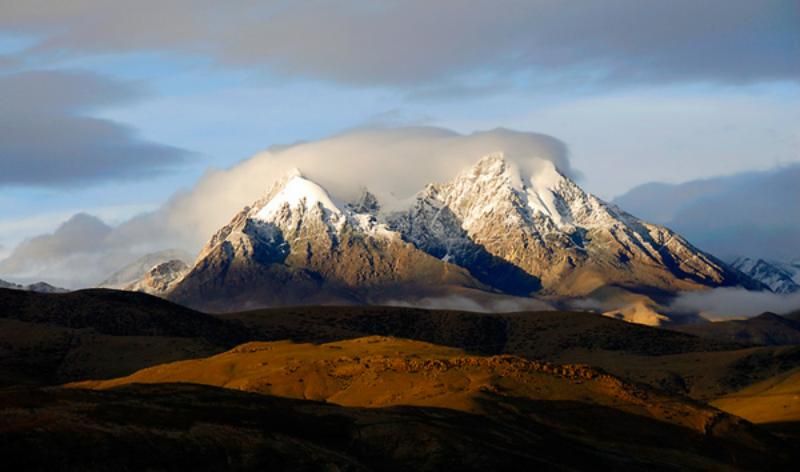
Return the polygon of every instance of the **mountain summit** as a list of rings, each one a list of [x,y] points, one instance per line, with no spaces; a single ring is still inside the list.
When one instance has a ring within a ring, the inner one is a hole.
[[[262,199],[245,208],[214,235],[202,251],[193,268],[177,285],[170,295],[175,301],[220,310],[282,304],[378,302],[411,293],[434,295],[444,293],[444,289],[485,288],[470,276],[467,270],[439,259],[420,250],[378,221],[375,215],[369,212],[366,204],[375,198],[365,194],[358,203],[348,204],[337,202],[319,185],[306,178],[298,171],[292,171],[277,182]]]
[[[405,210],[384,212],[375,196],[366,189],[356,201],[342,202],[297,170],[285,174],[260,200],[245,208],[211,238],[186,276],[174,284],[169,297],[181,303],[221,310],[283,304],[331,303],[379,303],[391,300],[465,293],[500,293],[519,296],[537,295],[550,298],[584,296],[607,285],[666,291],[691,290],[752,282],[749,278],[699,250],[665,227],[649,224],[583,191],[576,183],[561,173],[550,161],[541,160],[524,172],[499,152],[484,157],[446,184],[428,184]]]
[[[573,181],[559,172],[550,161],[541,160],[527,179],[501,152],[487,156],[446,184],[429,186],[419,195],[409,211],[391,216],[392,225],[414,244],[426,251],[465,267],[483,281],[495,285],[491,280],[497,280],[496,270],[486,266],[487,256],[518,269],[537,282],[501,279],[507,290],[520,292],[541,285],[540,294],[571,296],[585,295],[596,289],[609,284],[643,286],[671,291],[697,289],[706,286],[733,285],[743,281],[742,275],[694,247],[681,237],[666,228],[644,222],[584,191]]]

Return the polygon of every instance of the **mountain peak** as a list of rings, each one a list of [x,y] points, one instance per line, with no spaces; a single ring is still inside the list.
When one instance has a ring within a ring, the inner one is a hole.
[[[265,221],[273,219],[284,207],[295,208],[303,206],[307,209],[318,207],[336,214],[342,213],[339,206],[323,187],[303,176],[298,169],[294,169],[286,174],[282,187],[255,213],[254,218]]]
[[[461,174],[459,178],[470,181],[494,181],[500,179],[503,183],[507,183],[513,188],[518,189],[522,187],[522,181],[519,170],[513,162],[507,159],[503,152],[496,152],[485,155],[476,164]]]

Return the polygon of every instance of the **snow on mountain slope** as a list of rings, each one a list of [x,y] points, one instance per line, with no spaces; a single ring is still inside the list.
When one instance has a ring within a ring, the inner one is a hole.
[[[138,280],[124,287],[125,290],[143,292],[153,295],[161,295],[166,293],[188,273],[190,268],[186,263],[181,260],[176,259],[163,262],[154,266],[142,277]]]
[[[225,310],[269,305],[309,303],[348,303],[395,298],[401,293],[429,294],[445,286],[468,288],[482,287],[464,269],[444,262],[423,252],[377,221],[376,215],[369,212],[370,204],[375,205],[374,196],[365,193],[357,203],[337,204],[323,188],[294,171],[281,178],[262,199],[244,209],[214,235],[200,254],[194,266],[169,295],[173,300],[199,307]]]
[[[271,221],[284,207],[295,208],[303,205],[309,208],[318,207],[337,216],[341,215],[341,211],[324,189],[315,183],[303,177],[299,170],[293,169],[286,177],[286,183],[268,203],[255,213],[254,218],[264,221]]]
[[[192,260],[192,256],[187,252],[177,249],[169,249],[144,255],[138,259],[115,272],[98,285],[98,288],[125,289],[130,286],[139,282],[147,275],[150,270],[162,263],[175,260],[179,260],[187,264]]]
[[[695,248],[678,235],[663,227],[648,224],[585,192],[571,180],[563,175],[548,161],[541,161],[539,168],[528,177],[522,176],[517,168],[500,153],[487,156],[446,184],[429,185],[419,196],[410,210],[388,216],[390,226],[423,250],[468,268],[480,281],[489,282],[496,274],[485,271],[485,261],[492,260],[528,275],[521,283],[507,279],[504,284],[520,292],[541,285],[540,293],[566,296],[584,295],[601,286],[610,284],[637,285],[674,291],[740,283],[742,276],[720,262]]]
[[[770,261],[745,257],[740,257],[731,262],[731,266],[741,271],[749,276],[765,285],[774,292],[783,294],[794,293],[800,291],[800,263],[783,263],[776,261]]]

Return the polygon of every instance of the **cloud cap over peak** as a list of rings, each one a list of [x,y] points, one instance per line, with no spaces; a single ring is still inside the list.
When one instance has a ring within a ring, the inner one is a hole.
[[[463,135],[443,128],[427,127],[406,127],[402,128],[356,129],[326,139],[287,146],[277,146],[256,155],[227,170],[210,171],[190,192],[177,195],[162,209],[158,219],[168,222],[181,237],[195,248],[240,210],[262,196],[276,180],[294,168],[299,169],[305,176],[321,185],[336,198],[343,201],[354,201],[365,188],[371,191],[387,209],[404,204],[428,184],[447,182],[488,154],[501,152],[519,168],[524,175],[532,173],[542,159],[553,162],[564,174],[572,175],[566,146],[558,139],[543,134],[497,129]]]

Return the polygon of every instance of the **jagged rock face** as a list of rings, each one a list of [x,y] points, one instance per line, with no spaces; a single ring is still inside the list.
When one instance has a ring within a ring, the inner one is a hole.
[[[565,295],[584,295],[601,286],[611,284],[646,286],[674,291],[739,283],[742,278],[717,260],[703,253],[666,228],[645,223],[585,192],[547,161],[542,161],[540,168],[529,181],[524,181],[517,169],[499,153],[486,157],[449,183],[429,186],[419,195],[411,210],[389,216],[389,226],[422,249],[467,268],[483,282],[496,278],[493,270],[487,272],[486,260],[496,261],[495,267],[509,275],[502,285],[513,292],[541,286],[540,294]],[[527,275],[529,280],[514,281],[513,268]]]
[[[754,259],[745,257],[741,257],[734,260],[730,265],[756,280],[764,284],[773,292],[784,294],[800,292],[800,262],[788,263],[783,263],[775,261],[767,261],[763,259]]]
[[[374,197],[366,193],[360,202],[349,205],[335,204],[325,190],[296,173],[281,180],[264,198],[242,211],[227,225],[218,231],[202,251],[194,267],[170,294],[170,298],[180,302],[212,309],[229,309],[281,304],[338,303],[365,302],[409,290],[423,291],[446,286],[481,287],[466,270],[440,260],[418,249],[378,222],[373,212],[378,208]]]
[[[175,259],[158,264],[149,270],[142,279],[133,283],[125,288],[125,290],[143,292],[154,295],[161,295],[166,293],[188,272],[190,268],[186,263],[181,260]]]
[[[135,284],[143,279],[152,268],[162,263],[177,260],[182,261],[185,263],[192,260],[192,256],[184,251],[177,249],[169,249],[144,255],[131,263],[125,266],[111,275],[97,286],[98,288],[123,289]]]

